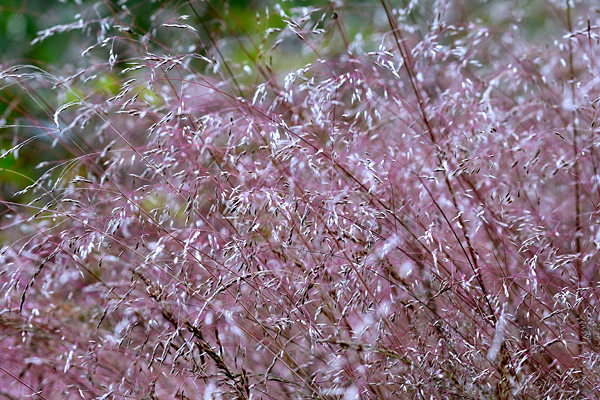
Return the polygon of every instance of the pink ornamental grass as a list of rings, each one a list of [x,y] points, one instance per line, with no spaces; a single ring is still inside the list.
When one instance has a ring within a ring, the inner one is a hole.
[[[4,67],[1,76],[5,86],[48,98],[34,124],[21,122],[23,137],[2,157],[16,157],[38,141],[67,155],[41,164],[41,177],[22,190],[20,200],[3,199],[1,273],[4,297],[1,314],[0,396],[7,398],[305,399],[472,398],[593,398],[598,396],[598,204],[600,200],[596,143],[598,16],[593,2],[535,2],[525,9],[510,2],[414,2],[402,7],[384,0],[379,3],[329,3],[294,8],[285,3],[261,6],[251,27],[210,3],[174,2],[155,9],[150,28],[143,32],[130,10],[106,5],[82,10],[79,23],[56,26],[39,36],[87,34],[71,75],[25,66]],[[548,29],[525,29],[542,20]]]

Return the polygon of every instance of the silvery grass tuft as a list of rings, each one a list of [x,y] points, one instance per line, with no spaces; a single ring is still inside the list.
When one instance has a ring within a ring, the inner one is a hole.
[[[73,64],[50,67],[4,63],[1,73],[2,87],[28,99],[24,117],[3,120],[2,137],[17,139],[1,154],[7,160],[41,148],[53,156],[38,165],[39,175],[14,195],[3,193],[1,224],[0,398],[83,399],[579,399],[600,397],[600,255],[600,182],[598,136],[600,11],[595,1],[457,1],[381,2],[253,2],[249,19],[236,4],[173,1],[154,6],[150,17],[142,5],[129,1],[81,4],[79,16],[39,33],[37,42],[56,36],[72,42]]]

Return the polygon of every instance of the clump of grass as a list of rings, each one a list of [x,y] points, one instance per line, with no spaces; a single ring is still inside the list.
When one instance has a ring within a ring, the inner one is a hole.
[[[258,8],[252,23],[242,21],[233,3],[228,11],[209,3],[175,2],[155,7],[151,18],[136,17],[136,10],[107,4],[83,9],[76,22],[40,32],[39,41],[53,35],[88,35],[73,70],[47,72],[31,65],[6,66],[0,75],[6,88],[21,89],[39,102],[45,114],[3,157],[25,153],[32,143],[45,142],[61,156],[40,164],[41,176],[22,191],[24,200],[3,199],[1,264],[3,289],[0,394],[5,397],[76,398],[380,399],[395,398],[592,398],[598,396],[600,329],[598,317],[598,206],[600,199],[597,150],[598,19],[592,2],[535,2],[523,9],[506,0],[480,4],[470,14],[463,2],[410,3],[402,8],[384,0],[367,4],[326,3],[296,8],[281,2]]]

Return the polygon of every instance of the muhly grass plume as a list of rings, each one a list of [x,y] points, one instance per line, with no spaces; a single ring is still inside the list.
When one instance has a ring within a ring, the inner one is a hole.
[[[40,32],[39,41],[53,34],[84,41],[74,65],[50,72],[31,65],[5,65],[0,76],[3,86],[28,93],[47,114],[47,120],[5,122],[3,136],[23,135],[2,157],[16,157],[38,142],[61,157],[40,164],[41,177],[21,192],[20,202],[4,197],[1,230],[0,397],[55,399],[396,399],[507,399],[594,398],[600,396],[599,248],[600,156],[597,152],[599,10],[593,1],[540,1],[523,8],[508,0],[485,3],[453,1],[411,2],[406,6],[383,0],[379,3],[329,2],[295,9],[287,3],[259,5],[251,32],[229,17],[232,11],[210,3],[173,2],[155,9],[148,31],[136,26],[135,9],[107,4],[84,8],[76,21]]]

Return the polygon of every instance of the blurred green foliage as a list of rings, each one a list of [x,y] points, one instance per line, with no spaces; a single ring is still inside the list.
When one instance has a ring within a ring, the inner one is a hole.
[[[35,63],[42,64],[59,62],[67,43],[56,38],[45,43],[29,45],[35,38],[38,32],[60,19],[60,15],[67,7],[54,9],[52,2],[36,1],[5,0],[0,7],[0,51],[0,56],[3,62],[22,63]]]

